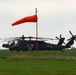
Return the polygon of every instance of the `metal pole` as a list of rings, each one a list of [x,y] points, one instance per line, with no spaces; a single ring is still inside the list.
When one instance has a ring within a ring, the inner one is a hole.
[[[36,22],[36,58],[38,58],[38,22]],[[35,14],[37,17],[37,8],[35,8]]]

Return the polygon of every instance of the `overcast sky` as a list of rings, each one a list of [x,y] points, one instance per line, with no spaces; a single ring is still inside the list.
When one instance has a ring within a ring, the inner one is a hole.
[[[76,32],[76,0],[0,0],[0,18],[1,16],[0,21],[0,37],[3,38],[16,37],[20,36],[19,37],[23,34],[26,36],[36,36],[35,30],[36,32],[36,27],[35,23],[25,23],[12,27],[12,25],[11,24],[17,20],[18,20],[26,16],[33,15],[35,14],[35,8],[37,8],[38,12],[37,11],[38,17],[38,26],[39,32],[38,30],[39,34],[37,34],[41,37],[55,38],[55,36],[58,36],[58,38],[61,33],[62,35],[62,36],[66,38],[66,42],[67,44],[67,39],[71,37],[70,33],[69,35],[69,31],[70,29],[75,36]],[[76,45],[75,43],[74,45]]]

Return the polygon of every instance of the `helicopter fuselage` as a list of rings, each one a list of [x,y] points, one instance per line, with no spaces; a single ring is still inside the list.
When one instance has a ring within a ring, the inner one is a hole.
[[[22,51],[31,50],[36,50],[36,40],[30,40],[32,41],[26,40],[19,40],[16,44],[12,44],[8,45],[9,44],[3,44],[3,47],[8,48],[10,49],[8,50],[18,50],[16,51],[24,50]],[[65,46],[62,46],[60,45],[47,43],[43,41],[38,41],[38,50],[60,50],[64,49]]]

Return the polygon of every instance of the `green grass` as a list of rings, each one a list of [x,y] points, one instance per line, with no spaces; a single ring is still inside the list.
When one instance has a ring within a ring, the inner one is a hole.
[[[22,51],[20,52],[12,51],[14,52],[8,51],[7,51],[3,50],[5,51],[0,51],[0,75],[76,75],[76,58],[75,60],[76,56],[76,52],[75,50],[71,50],[67,51],[67,50],[63,52],[59,51],[39,51],[38,54],[38,58],[36,58],[36,53],[35,51],[31,51],[23,52]]]
[[[52,59],[56,59],[69,60],[76,60],[76,50],[65,50],[64,52],[58,51],[38,51],[38,59],[46,59],[44,60],[49,59],[49,60]],[[22,59],[20,60],[25,59],[36,59],[36,51],[25,51],[27,52],[19,51],[21,52],[13,51],[14,52],[5,50],[4,51],[0,51],[0,59]]]
[[[45,74],[50,75],[76,75],[76,61],[68,61],[54,60],[13,60],[15,61],[11,60],[0,60],[0,75],[8,75],[6,74],[11,75],[22,75],[20,74],[25,75],[47,75]]]

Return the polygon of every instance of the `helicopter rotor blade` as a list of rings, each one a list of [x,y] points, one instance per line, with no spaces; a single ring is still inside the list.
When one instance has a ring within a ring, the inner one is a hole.
[[[73,35],[71,31],[68,32],[73,36],[66,41],[68,41],[72,39],[73,37],[76,42],[76,35]]]
[[[62,36],[60,33],[60,40]]]
[[[42,39],[51,40],[55,40],[53,38],[49,38],[39,37],[37,39]],[[37,38],[35,37],[30,37],[32,36],[26,38],[32,39],[36,39]]]
[[[53,40],[53,38],[48,38],[40,37],[37,39],[42,39]]]
[[[66,40],[68,41],[72,39],[70,38],[68,39]]]
[[[70,30],[69,33],[73,36],[72,32]]]
[[[37,38],[35,37],[30,36],[26,37],[23,35],[20,37],[16,37],[4,38],[0,38],[3,39],[5,41],[15,41],[16,40],[17,41],[26,39],[24,40],[30,40],[35,39]],[[39,37],[36,39],[41,40],[56,40],[58,39],[48,38],[43,37]],[[57,38],[59,39],[58,36]]]
[[[58,40],[60,39],[56,36],[56,37]]]

